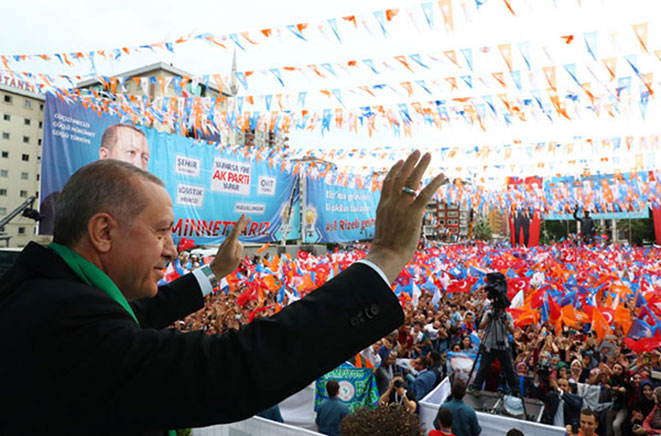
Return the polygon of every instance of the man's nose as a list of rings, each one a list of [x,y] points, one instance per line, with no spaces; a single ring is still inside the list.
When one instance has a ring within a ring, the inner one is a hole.
[[[163,249],[163,255],[169,262],[174,260],[177,256],[176,246],[175,245],[172,237],[172,233],[167,233],[166,240]]]

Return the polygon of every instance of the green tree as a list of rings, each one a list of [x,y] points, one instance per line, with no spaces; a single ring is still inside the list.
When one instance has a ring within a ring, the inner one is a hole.
[[[490,224],[485,220],[479,220],[475,225],[473,231],[473,235],[474,239],[486,241],[491,240],[492,236],[492,230]]]
[[[636,219],[631,220],[631,244],[640,246],[647,242],[654,241],[655,237],[652,213],[650,209],[648,218]],[[625,220],[618,221],[618,225],[628,225]]]

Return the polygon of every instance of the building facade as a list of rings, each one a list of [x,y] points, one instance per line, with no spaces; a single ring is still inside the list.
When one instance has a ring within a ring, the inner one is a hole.
[[[463,209],[458,205],[454,205],[433,201],[427,205],[423,223],[423,228],[425,236],[446,241],[455,240],[468,237],[470,233],[471,218],[469,209]]]
[[[32,92],[9,80],[1,80],[0,85],[0,221],[31,197],[36,197],[34,204],[35,209],[39,203],[39,196],[41,161],[41,148],[43,137],[44,107],[45,100],[43,95]],[[1,243],[16,247],[23,247],[30,241],[36,239],[36,221],[19,214],[0,229]]]

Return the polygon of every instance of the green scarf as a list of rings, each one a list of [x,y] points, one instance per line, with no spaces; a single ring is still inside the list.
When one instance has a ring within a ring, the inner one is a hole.
[[[52,242],[47,246],[58,254],[71,269],[82,281],[90,286],[96,287],[102,289],[112,299],[125,309],[139,325],[139,322],[127,300],[116,285],[101,269],[66,246]]]
[[[117,286],[107,275],[91,262],[68,247],[52,242],[47,246],[62,258],[62,259],[77,276],[81,280],[91,286],[104,290],[106,294],[126,310],[133,318],[138,325],[140,325],[131,306]],[[168,430],[168,436],[174,436],[176,434],[174,430]]]
[[[139,326],[139,322],[127,300],[115,284],[101,269],[66,246],[52,242],[47,246],[59,255],[62,259],[82,281],[91,286],[99,288],[106,292],[110,297],[127,311]],[[168,430],[168,436],[176,436],[175,430]]]

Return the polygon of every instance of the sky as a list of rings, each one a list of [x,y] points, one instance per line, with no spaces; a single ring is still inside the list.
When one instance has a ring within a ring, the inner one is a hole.
[[[403,12],[419,10],[402,25],[388,28],[389,34],[385,38],[372,19],[368,33],[343,30],[344,41],[340,45],[331,37],[309,33],[309,42],[302,43],[290,35],[237,54],[238,71],[265,71],[252,77],[249,90],[241,89],[240,95],[290,94],[295,97],[301,90],[310,90],[307,105],[323,109],[329,105],[327,98],[318,94],[319,89],[343,89],[344,104],[350,109],[367,104],[391,104],[423,98],[418,94],[407,96],[402,90],[381,94],[378,100],[348,91],[361,84],[398,83],[404,80],[435,80],[459,73],[451,69],[445,70],[446,63],[425,72],[389,71],[376,79],[367,73],[341,75],[321,81],[313,74],[286,80],[286,89],[281,89],[267,70],[289,65],[298,66],[369,58],[377,61],[411,53],[427,54],[470,47],[474,49],[503,42],[531,41],[535,43],[557,42],[562,35],[576,35],[576,60],[559,46],[549,45],[549,59],[538,59],[541,65],[583,62],[586,55],[581,37],[585,32],[600,31],[607,43],[600,46],[604,56],[610,51],[618,55],[639,51],[634,37],[621,38],[630,24],[654,19],[661,10],[661,5],[653,0],[453,0],[455,22],[452,33],[442,27],[440,13],[436,11],[436,31],[426,31],[419,11],[421,0],[363,0],[303,1],[299,0],[185,1],[128,1],[98,2],[78,0],[24,0],[2,4],[3,24],[0,28],[0,55],[87,51],[107,48],[130,47],[206,32],[217,35],[279,27],[299,23],[323,23],[329,18],[351,15],[368,16],[372,11],[396,8]],[[370,137],[364,129],[358,133],[332,129],[328,133],[294,131],[289,135],[291,145],[302,148],[355,147],[389,147],[398,148],[471,147],[486,144],[497,146],[517,140],[564,140],[602,133],[617,135],[630,131],[654,133],[656,129],[649,120],[623,116],[606,122],[586,119],[550,123],[542,119],[513,128],[496,126],[485,131],[460,127],[443,130],[418,125],[410,138],[382,128]],[[160,60],[196,74],[229,74],[233,51],[218,49],[200,41],[177,46],[175,55],[161,51],[155,54],[127,56],[120,62],[97,63],[98,74],[112,75]],[[90,66],[82,65],[76,72],[50,63],[22,63],[23,71],[57,74],[89,74]],[[658,42],[658,26],[650,20],[650,41]],[[488,72],[494,62],[503,62],[496,53],[494,60],[474,67]],[[370,162],[362,166],[385,167],[391,162]],[[435,155],[433,167],[445,167],[439,156]],[[658,71],[660,66],[647,63],[647,71]],[[649,114],[659,114],[652,102]],[[465,93],[479,96],[483,89]],[[517,13],[512,15],[505,6],[510,5]],[[627,67],[618,64],[618,74]],[[526,175],[527,168],[514,175]]]

